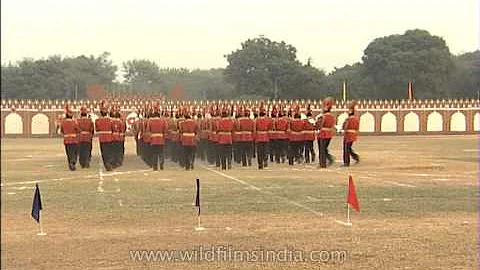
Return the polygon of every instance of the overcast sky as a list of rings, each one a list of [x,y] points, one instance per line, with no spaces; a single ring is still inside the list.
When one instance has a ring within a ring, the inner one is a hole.
[[[73,56],[94,54],[98,55],[104,51],[111,52],[111,58],[119,68],[123,61],[139,58],[154,60],[162,67],[210,68],[227,66],[224,55],[239,48],[242,41],[263,35],[276,41],[282,40],[297,47],[299,60],[305,63],[309,56],[313,59],[313,65],[328,72],[334,68],[360,61],[364,49],[374,38],[394,34],[402,34],[408,29],[418,28],[428,30],[431,34],[443,37],[453,54],[477,50],[479,46],[479,18],[480,6],[478,0],[328,0],[293,0],[289,1],[275,0],[190,0],[134,0],[1,0],[1,46],[2,63],[19,60],[25,57],[37,59],[55,54]]]

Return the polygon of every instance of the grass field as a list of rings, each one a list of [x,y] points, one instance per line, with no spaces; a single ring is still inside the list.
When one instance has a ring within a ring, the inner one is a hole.
[[[104,180],[100,181],[98,142],[94,142],[92,168],[69,172],[61,139],[2,139],[1,161],[2,235],[1,244],[2,268],[11,269],[290,269],[471,269],[477,266],[477,160],[478,149],[476,136],[424,136],[376,137],[362,137],[354,147],[361,156],[361,163],[345,169],[338,163],[324,171],[313,165],[271,165],[263,171],[235,166],[232,170],[220,172],[214,167],[197,162],[194,171],[183,171],[174,164],[167,164],[165,171],[151,172],[134,153],[134,142],[128,140],[125,165],[114,172],[101,172]],[[250,262],[241,259],[223,260],[218,256],[184,262],[176,261],[152,261],[133,259],[131,250],[172,250],[176,256],[183,251],[206,250],[225,246],[227,250],[275,252],[276,261],[260,261],[252,257]],[[342,224],[346,219],[346,189],[349,175],[353,175],[362,212],[351,212],[353,227]],[[46,236],[37,236],[38,226],[30,216],[35,181],[39,182],[44,208],[41,217]],[[193,230],[197,223],[193,205],[195,192],[194,182],[197,177],[201,180],[202,220],[203,231]],[[285,262],[285,250],[305,253],[303,262]],[[329,148],[340,162],[340,138],[335,138]],[[337,251],[347,255],[343,258],[334,257]]]

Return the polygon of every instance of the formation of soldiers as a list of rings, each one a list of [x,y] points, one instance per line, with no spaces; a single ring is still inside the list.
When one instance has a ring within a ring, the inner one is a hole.
[[[260,170],[268,166],[269,162],[294,164],[303,163],[315,163],[317,155],[314,148],[314,140],[318,142],[318,161],[320,169],[332,165],[335,159],[328,151],[330,142],[336,133],[336,117],[331,111],[334,102],[332,98],[325,98],[322,103],[322,113],[314,118],[309,104],[306,111],[306,119],[302,119],[299,106],[290,107],[274,106],[269,113],[262,102],[257,108],[221,104],[217,104],[202,108],[183,106],[175,110],[159,103],[153,104],[137,111],[138,117],[131,127],[136,144],[136,152],[146,164],[154,170],[163,170],[166,158],[187,170],[193,170],[196,158],[227,171],[232,168],[232,163],[236,163],[244,167],[252,167],[252,161],[255,157]],[[86,114],[86,110],[82,106],[80,118],[75,120],[67,112],[61,126],[70,169],[75,170],[76,158],[77,154],[82,168],[89,168],[92,138],[95,132],[98,134],[103,163],[106,170],[110,171],[123,164],[126,124],[121,119],[119,106],[107,106],[105,102],[101,102],[100,107],[101,116],[93,122]],[[343,166],[350,166],[350,158],[359,163],[359,156],[354,152],[352,145],[356,141],[359,128],[359,119],[355,114],[356,102],[350,102],[348,116],[342,126],[343,134]]]

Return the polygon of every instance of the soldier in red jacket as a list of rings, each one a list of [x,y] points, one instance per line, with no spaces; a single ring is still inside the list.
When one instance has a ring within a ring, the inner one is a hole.
[[[67,157],[68,162],[68,166],[71,171],[75,171],[75,166],[77,161],[78,155],[78,134],[80,133],[80,129],[76,120],[73,119],[73,114],[67,105],[65,108],[65,118],[62,120],[60,128],[62,135],[63,133],[65,149]]]
[[[196,156],[200,158],[200,160],[205,161],[207,153],[206,148],[207,150],[208,133],[205,116],[201,112],[197,112],[197,120],[196,118],[197,126],[199,131],[198,138],[199,138],[198,147],[196,147]]]
[[[123,124],[122,126],[122,121],[120,118],[119,108],[117,107],[113,107],[110,113],[110,117],[112,124],[112,168],[116,168],[122,165],[122,144],[123,146],[122,137],[122,132],[124,135]]]
[[[197,141],[198,127],[196,121],[191,118],[191,114],[187,109],[184,113],[184,119],[179,124],[179,130],[180,142],[183,148],[183,158],[184,166],[186,170],[193,170],[194,168],[195,153]]]
[[[153,170],[157,171],[159,166],[162,171],[164,168],[164,162],[165,158],[164,154],[165,136],[167,132],[168,128],[168,124],[165,118],[160,115],[158,104],[154,109],[152,116],[148,120],[147,128],[150,133],[150,147],[152,166]]]
[[[237,132],[239,135],[238,139],[239,139],[240,158],[243,167],[252,165],[253,147],[254,135],[255,127],[255,123],[253,119],[250,119],[250,112],[246,107],[243,111],[243,116],[237,119],[236,128]]]
[[[100,112],[101,116],[95,120],[95,129],[99,139],[101,153],[104,166],[107,171],[112,171],[112,158],[111,154],[112,134],[112,124],[111,120],[108,116],[108,110],[103,100],[100,105]]]
[[[217,123],[217,139],[220,156],[221,170],[231,169],[232,157],[232,133],[234,130],[234,120],[230,118],[226,108],[222,110],[221,119]]]
[[[92,140],[94,132],[94,124],[90,117],[87,114],[87,109],[84,105],[80,109],[80,118],[77,120],[80,131],[79,140],[79,162],[82,168],[89,168],[91,159],[92,144]]]
[[[319,147],[319,165],[322,169],[327,167],[327,159],[329,165],[333,164],[334,160],[333,156],[329,154],[328,149],[330,142],[336,131],[335,127],[336,119],[335,115],[331,114],[331,109],[333,105],[333,99],[329,97],[323,100],[323,112],[317,121],[316,125],[319,130],[317,138]]]
[[[262,169],[268,166],[268,160],[266,156],[267,145],[269,142],[269,132],[273,127],[273,122],[271,118],[266,118],[266,113],[264,108],[261,108],[259,115],[255,122],[255,135],[256,133],[255,139],[257,151],[257,155],[258,169]]]
[[[343,124],[344,135],[343,148],[343,166],[350,166],[350,156],[358,163],[360,159],[359,155],[353,151],[352,147],[353,143],[357,140],[357,136],[359,129],[359,118],[355,114],[355,110],[356,102],[352,102],[348,105],[349,111],[349,115]]]
[[[315,133],[316,127],[316,123],[312,116],[312,111],[311,113],[310,105],[308,105],[307,111],[306,115],[307,119],[304,119],[304,131],[303,129],[304,137],[304,153],[305,161],[306,163],[310,163],[310,155],[311,157],[311,161],[314,162],[315,160],[315,152],[313,146],[313,142],[314,142],[316,138]]]
[[[275,132],[275,136],[276,144],[274,149],[275,151],[275,159],[276,163],[285,162],[288,152],[288,138],[289,120],[286,115],[286,112],[280,109],[273,123]]]
[[[304,132],[303,134],[304,127],[304,123],[301,117],[298,106],[297,107],[293,115],[293,119],[290,121],[289,140],[290,153],[289,154],[289,165],[294,165],[294,162],[302,163],[302,155],[301,150],[304,143]]]

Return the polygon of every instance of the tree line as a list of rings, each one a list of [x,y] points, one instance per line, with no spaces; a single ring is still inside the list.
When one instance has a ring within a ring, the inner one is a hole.
[[[297,50],[293,45],[275,41],[263,36],[249,39],[241,43],[241,48],[224,55],[228,62],[228,67],[208,70],[177,68],[165,68],[148,59],[134,59],[123,63],[121,68],[114,65],[108,52],[95,56],[63,57],[59,55],[50,56],[46,59],[24,59],[16,63],[1,64],[1,86],[2,98],[79,99],[91,97],[89,90],[98,89],[99,84],[107,92],[112,94],[121,93],[137,94],[162,93],[171,98],[179,99],[255,99],[259,98],[276,99],[318,99],[328,95],[340,98],[344,82],[347,89],[347,98],[360,99],[401,99],[407,96],[407,82],[413,82],[415,98],[478,98],[480,87],[480,51],[452,55],[443,39],[424,30],[407,30],[403,35],[393,35],[377,38],[368,44],[360,61],[335,69],[328,74],[312,65],[310,58],[305,64],[297,59]],[[116,72],[122,70],[122,82],[116,81]]]

